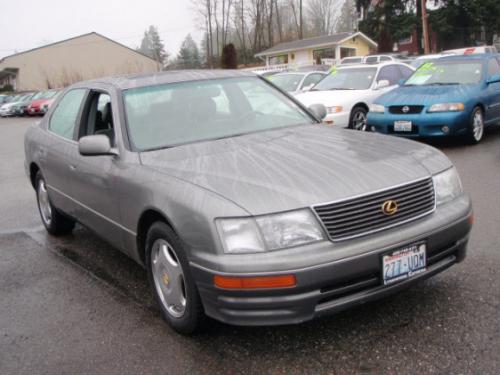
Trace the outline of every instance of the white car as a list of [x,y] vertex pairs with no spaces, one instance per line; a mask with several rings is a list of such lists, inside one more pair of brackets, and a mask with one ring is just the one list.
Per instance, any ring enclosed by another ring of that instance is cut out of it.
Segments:
[[471,46],[473,47],[468,47],[456,49],[451,50],[443,51],[444,54],[463,55],[478,54],[493,54],[497,53],[497,50],[495,46]]
[[313,87],[324,78],[329,74],[327,72],[315,71],[310,72],[294,72],[280,73],[266,78],[283,90],[293,95],[295,95],[307,91]]
[[368,108],[376,98],[395,88],[401,80],[406,80],[412,74],[415,69],[408,65],[396,62],[388,62],[375,65],[371,64],[365,64],[353,66],[341,66],[337,68],[333,68],[330,74],[309,91],[295,96],[299,101],[308,107],[314,104],[323,104],[327,110],[327,115],[323,122],[328,125],[336,125],[358,130],[366,130],[366,123]]

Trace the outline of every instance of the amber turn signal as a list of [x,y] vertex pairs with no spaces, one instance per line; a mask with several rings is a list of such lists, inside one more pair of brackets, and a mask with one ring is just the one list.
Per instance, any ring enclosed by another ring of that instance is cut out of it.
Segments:
[[296,284],[296,279],[294,275],[265,276],[259,277],[229,277],[216,275],[214,278],[214,284],[218,287],[224,289],[260,289],[283,288],[294,287]]

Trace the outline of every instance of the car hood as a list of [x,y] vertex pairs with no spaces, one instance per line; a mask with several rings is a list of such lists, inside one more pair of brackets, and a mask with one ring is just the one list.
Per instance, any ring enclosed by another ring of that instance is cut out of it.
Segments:
[[431,147],[412,141],[371,133],[358,132],[319,125],[306,125],[297,127],[251,134],[242,136],[175,147],[168,149],[140,153],[142,164],[173,177],[198,185],[230,200],[254,215],[289,210],[326,202],[343,199],[406,183],[442,171],[451,165],[450,161],[439,151]]
[[42,105],[50,103],[53,100],[51,99],[38,99],[31,102],[30,107],[41,107]]
[[10,103],[6,103],[0,106],[1,109],[6,109],[10,108],[19,104],[19,102],[8,102]]
[[477,94],[478,85],[424,85],[422,86],[401,86],[379,97],[375,102],[380,104],[389,105],[430,105],[438,103],[447,102],[465,101],[472,96]]
[[371,93],[371,90],[333,90],[329,91],[311,91],[297,95],[294,97],[306,106],[309,106],[315,104],[322,104],[326,106],[336,106],[343,105],[347,103],[354,103],[359,101],[360,97],[364,97]]

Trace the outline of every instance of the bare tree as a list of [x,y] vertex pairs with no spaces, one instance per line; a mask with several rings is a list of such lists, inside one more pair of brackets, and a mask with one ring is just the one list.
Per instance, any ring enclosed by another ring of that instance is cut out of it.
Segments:
[[338,16],[345,0],[309,0],[307,10],[309,19],[309,23],[312,27],[312,32],[317,35],[328,35],[332,34],[336,31],[338,20],[339,20]]

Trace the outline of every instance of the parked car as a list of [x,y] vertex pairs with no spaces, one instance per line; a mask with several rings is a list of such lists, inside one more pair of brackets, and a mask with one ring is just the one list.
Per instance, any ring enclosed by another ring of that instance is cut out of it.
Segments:
[[417,69],[422,65],[428,62],[435,61],[433,60],[438,59],[449,56],[453,56],[453,54],[449,54],[442,53],[438,54],[431,54],[419,56],[414,59],[409,63],[416,69]]
[[296,72],[280,73],[269,77],[269,80],[283,90],[288,92],[293,95],[299,94],[299,93],[307,91],[313,87],[325,77],[329,74],[325,72],[312,71],[314,72]]
[[336,125],[358,130],[366,130],[366,118],[370,104],[379,96],[396,88],[399,80],[409,78],[415,69],[405,64],[393,62],[372,65],[363,64],[354,66],[342,66],[333,69],[329,75],[308,92],[297,95],[297,99],[307,106],[318,103],[324,105],[327,109],[327,115],[324,122],[329,125]]
[[8,102],[1,105],[0,110],[0,117],[16,116],[18,110],[18,106],[32,94],[28,94],[24,93],[25,94],[20,94],[16,95]]
[[362,56],[359,56],[355,57],[346,57],[342,59],[341,58],[340,65],[342,65],[359,64],[363,63],[363,58]]
[[369,126],[379,132],[409,137],[426,137],[463,136],[471,143],[479,143],[483,137],[485,126],[500,122],[500,59],[499,55],[482,54],[484,55],[458,56],[443,58],[424,64],[399,88],[378,98],[370,108],[368,119]]
[[13,96],[9,95],[0,94],[0,106],[8,102],[12,97]]
[[405,61],[409,59],[405,56],[400,54],[383,54],[379,55],[369,55],[364,57],[363,59],[363,63],[370,64],[377,64],[383,62],[407,62]]
[[34,97],[27,109],[27,114],[31,116],[38,115],[44,115],[48,110],[60,92],[61,91],[52,89],[53,90],[49,90],[41,92],[40,95]]
[[320,104],[308,110],[263,79],[250,73],[230,71],[183,71],[104,79],[75,84],[64,91],[42,121],[28,129],[25,137],[26,171],[35,189],[42,222],[50,234],[61,235],[70,232],[78,220],[143,265],[163,316],[178,332],[189,333],[197,327],[203,314],[227,323],[242,325],[266,325],[298,323],[391,294],[440,272],[464,259],[472,218],[471,199],[464,193],[456,169],[444,154],[427,145],[370,133],[354,132],[319,125],[325,110]]
[[443,51],[444,54],[465,55],[480,54],[495,54],[498,52],[495,46],[474,46],[470,47],[466,47],[462,48]]
[[27,109],[29,105],[33,99],[38,93],[34,92],[30,93],[25,93],[25,95],[17,102],[12,106],[12,112],[17,116],[23,116],[27,114]]

